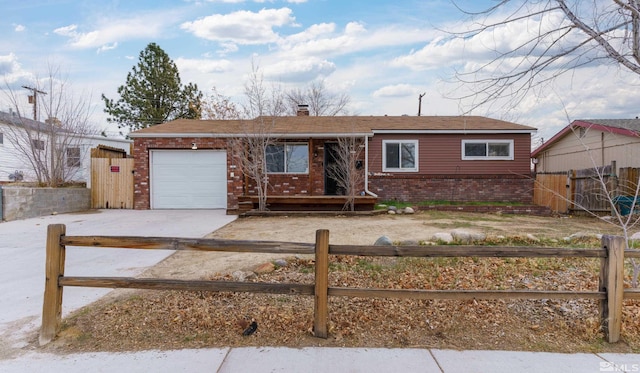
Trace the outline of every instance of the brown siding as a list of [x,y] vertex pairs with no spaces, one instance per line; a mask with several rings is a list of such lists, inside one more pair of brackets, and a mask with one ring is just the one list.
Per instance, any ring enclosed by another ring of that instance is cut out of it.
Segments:
[[[530,134],[484,135],[460,135],[444,134],[408,135],[377,135],[370,141],[369,150],[370,171],[374,173],[382,173],[382,140],[419,140],[419,171],[415,173],[395,173],[398,174],[441,175],[488,175],[523,174],[530,175]],[[461,153],[461,146],[462,140],[486,140],[489,139],[514,139],[514,161],[506,161],[462,160]]]
[[[383,200],[423,201],[428,200],[472,201],[499,201],[531,203],[533,184],[530,174],[530,134],[455,135],[451,134],[408,135],[377,135],[371,140],[369,149],[370,175],[369,190],[376,194]],[[419,140],[419,157],[418,172],[382,172],[382,140],[396,140]],[[461,151],[462,140],[514,139],[514,161],[507,161],[462,160]]]

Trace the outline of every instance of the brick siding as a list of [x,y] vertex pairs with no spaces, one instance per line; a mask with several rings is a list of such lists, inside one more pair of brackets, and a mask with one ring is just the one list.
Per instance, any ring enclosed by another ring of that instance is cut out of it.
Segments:
[[461,177],[417,175],[419,176],[393,174],[393,176],[372,176],[369,180],[369,190],[378,195],[381,200],[397,200],[411,202],[444,200],[445,201],[472,202],[478,201],[489,202],[516,202],[528,204],[532,203],[534,179],[520,176],[500,175],[489,175]]

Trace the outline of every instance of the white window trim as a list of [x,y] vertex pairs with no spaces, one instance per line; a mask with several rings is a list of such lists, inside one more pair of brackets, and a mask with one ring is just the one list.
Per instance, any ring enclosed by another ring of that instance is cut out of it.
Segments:
[[[487,160],[491,161],[498,160],[514,160],[514,140],[500,139],[501,140],[493,139],[483,139],[481,140],[462,140],[461,147],[461,156],[462,160]],[[465,145],[470,143],[473,144],[484,144],[488,146],[489,143],[509,144],[509,156],[465,156]]]
[[[383,172],[419,172],[419,140],[382,140],[382,154],[383,168]],[[406,143],[410,143],[414,144],[415,148],[415,167],[411,168],[395,168],[387,167],[386,150],[386,144],[392,144],[401,143],[399,144]]]
[[[292,172],[288,171],[282,172],[267,172],[267,174],[274,175],[305,175],[309,174],[310,163],[311,161],[308,154],[309,148],[309,142],[282,142],[278,143],[270,144],[276,146],[281,145],[285,147],[288,145],[307,145],[307,166],[306,171],[302,172]],[[287,161],[288,160],[284,160],[286,168]],[[286,159],[286,150],[284,153]]]

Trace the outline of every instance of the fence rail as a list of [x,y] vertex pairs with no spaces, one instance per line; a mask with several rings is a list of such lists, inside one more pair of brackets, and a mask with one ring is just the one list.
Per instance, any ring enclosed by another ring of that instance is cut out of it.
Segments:
[[[619,341],[621,325],[623,299],[640,299],[640,290],[623,290],[624,257],[640,258],[640,251],[624,250],[625,245],[623,237],[603,236],[600,249],[488,246],[381,246],[329,245],[329,230],[317,230],[315,244],[305,243],[149,237],[83,236],[67,236],[65,224],[48,225],[45,285],[42,324],[39,340],[40,344],[46,344],[54,338],[60,330],[62,309],[63,287],[70,286],[112,288],[123,288],[228,292],[247,292],[314,296],[314,335],[321,338],[327,338],[329,317],[328,296],[366,297],[371,298],[453,299],[592,299],[600,301],[600,318],[607,340],[612,343]],[[601,263],[598,291],[471,290],[370,289],[364,288],[328,287],[329,255],[421,257],[565,257],[600,258]],[[105,248],[153,249],[298,254],[315,254],[315,284],[271,283],[134,278],[124,277],[80,277],[64,276],[66,246]]]

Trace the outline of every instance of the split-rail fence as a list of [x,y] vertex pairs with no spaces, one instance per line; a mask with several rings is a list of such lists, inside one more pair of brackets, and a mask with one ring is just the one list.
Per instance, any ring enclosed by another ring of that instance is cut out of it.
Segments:
[[[46,252],[46,269],[42,324],[39,338],[40,344],[45,344],[55,338],[61,327],[63,288],[68,286],[85,287],[228,292],[246,292],[313,296],[315,298],[313,328],[316,337],[327,338],[329,317],[328,296],[391,298],[434,299],[592,299],[600,301],[600,316],[605,336],[610,343],[619,341],[622,322],[623,299],[640,299],[640,290],[624,289],[624,257],[640,258],[640,251],[625,250],[624,238],[615,236],[603,236],[600,248],[592,249],[566,248],[493,246],[379,246],[329,245],[329,230],[317,230],[315,243],[305,243],[179,238],[113,236],[66,236],[66,226],[62,224],[48,225]],[[568,257],[601,258],[598,291],[475,290],[437,290],[328,287],[329,255],[420,257]],[[315,284],[268,283],[117,277],[72,277],[64,275],[66,246],[97,248],[116,248],[240,252],[292,254],[315,254]]]

